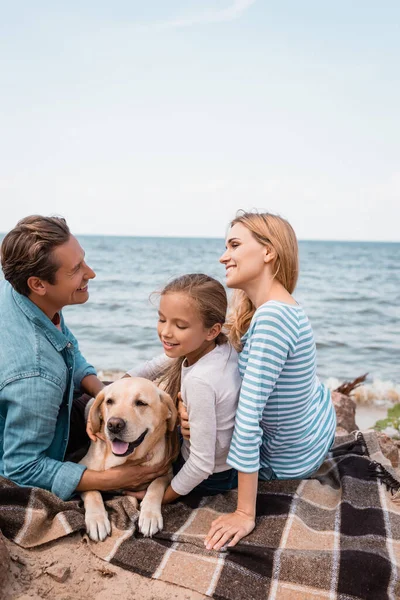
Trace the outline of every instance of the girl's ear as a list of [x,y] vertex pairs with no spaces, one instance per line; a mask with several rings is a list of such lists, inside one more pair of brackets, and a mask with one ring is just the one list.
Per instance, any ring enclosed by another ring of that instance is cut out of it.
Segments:
[[95,399],[95,400],[90,409],[88,417],[88,421],[90,421],[93,433],[97,433],[101,428],[101,406],[105,398],[105,392],[103,388],[98,394]]
[[173,431],[175,428],[177,417],[177,410],[171,396],[164,391],[159,388],[158,391],[162,403],[166,405],[168,409],[168,414],[167,421],[169,431]]
[[218,323],[215,323],[209,330],[209,332],[206,338],[208,340],[206,341],[211,341],[215,339],[219,334],[220,333],[222,328],[222,324]]

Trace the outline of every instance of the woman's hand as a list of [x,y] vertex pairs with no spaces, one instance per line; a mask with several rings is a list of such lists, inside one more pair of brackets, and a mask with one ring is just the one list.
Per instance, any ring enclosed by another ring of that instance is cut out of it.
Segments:
[[184,439],[189,440],[190,438],[190,432],[189,419],[187,411],[182,399],[181,392],[178,392],[178,410],[179,420],[181,428],[181,433]]
[[254,529],[255,525],[254,517],[247,514],[237,509],[235,512],[221,516],[213,521],[204,543],[208,551],[209,549],[220,550],[230,540],[231,540],[227,547],[235,546],[239,540],[248,535]]

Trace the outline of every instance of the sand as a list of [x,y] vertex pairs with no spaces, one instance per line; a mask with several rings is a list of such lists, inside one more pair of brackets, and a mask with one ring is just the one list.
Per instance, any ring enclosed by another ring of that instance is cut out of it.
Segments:
[[356,409],[356,424],[360,430],[365,430],[374,426],[377,421],[383,419],[387,418],[387,408],[371,405],[368,406],[358,405]]
[[[182,587],[146,578],[102,561],[93,554],[80,534],[76,533],[36,549],[24,550],[6,539],[6,544],[11,557],[11,565],[9,582],[5,589],[0,591],[0,597],[4,600],[119,600],[123,599],[162,600],[200,600],[207,597]],[[61,582],[57,580],[65,577],[65,581]]]

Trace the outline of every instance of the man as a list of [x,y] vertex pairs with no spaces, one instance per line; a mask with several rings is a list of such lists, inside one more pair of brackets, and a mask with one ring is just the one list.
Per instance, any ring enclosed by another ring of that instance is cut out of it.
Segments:
[[45,217],[34,215],[23,219],[5,237],[1,246],[1,262],[5,280],[0,282],[0,474],[20,485],[40,487],[51,491],[62,499],[68,499],[76,491],[99,490],[103,491],[137,486],[152,479],[160,473],[153,467],[140,467],[127,464],[102,472],[91,471],[82,465],[71,462],[63,462],[69,441],[75,432],[70,432],[70,418],[76,390],[94,396],[103,388],[103,383],[97,378],[95,370],[80,353],[77,341],[65,324],[61,311],[64,306],[85,303],[89,297],[88,283],[96,274],[85,262],[85,254],[78,241],[70,232],[65,220],[57,217]]

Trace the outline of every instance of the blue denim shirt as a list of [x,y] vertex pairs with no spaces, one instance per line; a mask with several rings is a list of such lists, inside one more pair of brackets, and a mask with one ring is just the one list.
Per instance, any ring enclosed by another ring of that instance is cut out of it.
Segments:
[[69,423],[74,389],[79,390],[81,381],[86,376],[97,372],[81,355],[76,339],[66,326],[61,314],[61,332],[39,308],[26,297],[16,292],[8,282],[0,281],[0,474],[22,486],[34,486],[49,490],[62,499],[68,499],[77,487],[85,467],[71,462],[63,462],[69,436]]

